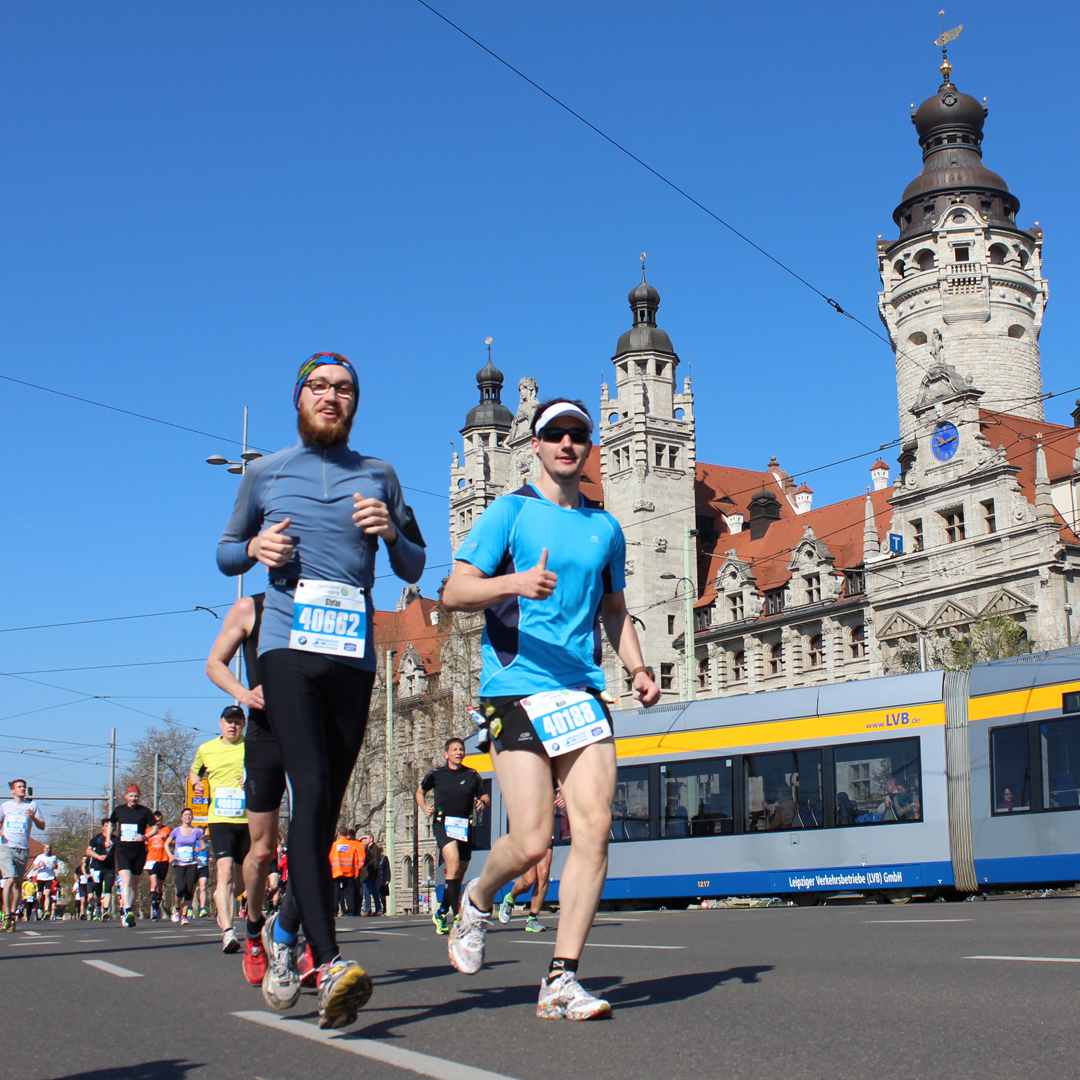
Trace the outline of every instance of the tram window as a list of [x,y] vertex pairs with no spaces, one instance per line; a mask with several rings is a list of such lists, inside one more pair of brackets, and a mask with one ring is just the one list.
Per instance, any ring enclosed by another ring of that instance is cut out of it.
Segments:
[[820,750],[799,750],[744,756],[745,784],[746,829],[751,832],[821,827],[823,823],[821,795],[822,787],[822,754]]
[[1040,744],[1042,761],[1043,803],[1046,809],[1077,809],[1080,804],[1080,720],[1070,719],[1048,722],[1040,725]]
[[1028,725],[1016,725],[991,730],[992,812],[996,814],[1030,810],[1031,778]]
[[662,800],[660,827],[662,837],[675,838],[729,835],[734,832],[733,809],[733,771],[729,759],[714,758],[705,760],[672,762],[660,764],[660,796]]
[[620,767],[617,771],[616,793],[612,806],[611,840],[618,841],[650,839],[650,825],[649,770],[648,765]]
[[1062,713],[1075,713],[1080,712],[1080,691],[1072,691],[1063,694]]
[[835,747],[836,826],[844,826],[922,820],[920,754],[919,739],[913,738],[859,743]]

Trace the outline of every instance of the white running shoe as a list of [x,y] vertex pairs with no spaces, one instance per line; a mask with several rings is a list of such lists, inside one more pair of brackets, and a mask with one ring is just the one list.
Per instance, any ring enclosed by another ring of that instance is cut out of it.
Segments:
[[122,921],[123,925],[127,928],[133,928],[136,924],[136,917],[133,911],[129,910],[124,914]]
[[449,934],[448,945],[448,952],[451,963],[458,971],[468,975],[476,974],[481,968],[484,961],[485,939],[491,913],[481,913],[470,900],[471,892],[478,884],[480,878],[474,878],[462,889],[460,911]]
[[537,1018],[544,1019],[588,1020],[611,1016],[611,1008],[608,1002],[588,994],[578,981],[575,972],[564,971],[555,977],[542,979],[537,1008]]
[[510,893],[507,893],[501,902],[497,913],[498,921],[504,925],[510,922],[514,905],[514,901]]
[[343,960],[339,955],[335,960],[321,967],[317,977],[319,1008],[318,1027],[322,1029],[335,1029],[348,1026],[356,1021],[358,1012],[370,999],[373,987],[372,980],[357,962]]
[[268,967],[261,984],[264,999],[274,1010],[285,1011],[294,1006],[301,994],[301,983],[297,965],[297,945],[278,942],[273,938],[273,929],[278,916],[276,912],[266,920],[260,937],[268,960]]
[[178,910],[174,908],[170,915],[170,919],[172,923],[179,923],[181,918],[180,914]]
[[241,945],[237,937],[233,928],[231,927],[222,932],[222,954],[229,954],[235,953],[241,951]]

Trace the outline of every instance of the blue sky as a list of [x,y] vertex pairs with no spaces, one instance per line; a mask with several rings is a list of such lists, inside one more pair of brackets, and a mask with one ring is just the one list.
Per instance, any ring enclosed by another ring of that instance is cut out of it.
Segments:
[[[545,390],[596,401],[619,334],[630,325],[625,293],[636,283],[641,250],[663,301],[658,315],[695,382],[699,460],[761,469],[773,453],[793,473],[865,451],[865,458],[808,476],[818,504],[863,492],[878,445],[897,436],[892,352],[413,1],[336,3],[147,3],[6,5],[0,12],[0,134],[3,261],[0,265],[0,373],[214,434],[205,438],[0,380],[0,418],[11,456],[3,477],[8,569],[0,629],[182,610],[181,615],[0,634],[0,671],[39,673],[0,679],[0,762],[5,773],[27,775],[40,795],[100,792],[109,727],[124,745],[165,709],[209,733],[225,699],[206,682],[200,664],[220,624],[194,606],[228,605],[236,587],[215,570],[214,551],[237,480],[203,463],[210,453],[234,453],[246,404],[255,446],[277,450],[296,436],[289,392],[297,364],[313,351],[338,350],[357,363],[363,390],[353,445],[395,463],[430,544],[424,591],[433,595],[446,571],[448,465],[491,336],[513,410],[518,377],[532,373]],[[877,330],[875,238],[896,236],[890,214],[921,161],[908,110],[937,89],[936,7],[912,3],[551,2],[534,5],[442,0],[434,6]],[[988,0],[948,8],[945,22],[966,27],[950,53],[959,89],[989,99],[984,158],[1021,199],[1020,224],[1042,223],[1051,300],[1041,343],[1045,388],[1059,393],[1080,382],[1071,347],[1079,316],[1075,125],[1067,123],[1080,17],[1076,3],[1007,4]],[[1066,423],[1076,393],[1048,404],[1048,419]],[[375,598],[391,607],[401,586],[384,579]]]

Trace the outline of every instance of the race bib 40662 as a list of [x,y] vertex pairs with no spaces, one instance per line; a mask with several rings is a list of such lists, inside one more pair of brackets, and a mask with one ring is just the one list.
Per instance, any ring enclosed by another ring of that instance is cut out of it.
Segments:
[[365,596],[362,590],[349,584],[301,579],[296,587],[289,647],[297,650],[344,657],[363,657],[365,648],[366,620]]

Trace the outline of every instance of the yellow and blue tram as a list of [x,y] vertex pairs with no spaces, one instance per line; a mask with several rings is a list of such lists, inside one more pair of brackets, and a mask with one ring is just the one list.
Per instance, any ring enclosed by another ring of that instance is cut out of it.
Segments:
[[[1080,878],[1080,757],[1080,647],[979,664],[963,672],[929,672],[618,711],[614,714],[618,764],[605,901],[683,906],[697,899],[724,896],[787,896],[811,904],[832,893],[858,892],[896,899],[918,894],[954,898],[988,888],[1072,885]],[[477,752],[474,736],[467,761],[492,783],[492,807],[477,833],[480,848],[505,831],[505,814],[489,758]],[[550,898],[555,899],[573,823],[557,823]],[[482,865],[483,849],[474,854],[473,872]]]

